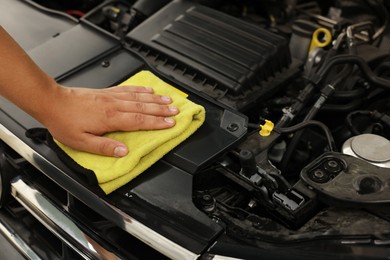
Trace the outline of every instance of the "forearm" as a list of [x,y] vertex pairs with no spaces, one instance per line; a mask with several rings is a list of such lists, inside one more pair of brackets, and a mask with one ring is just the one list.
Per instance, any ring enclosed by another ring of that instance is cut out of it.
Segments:
[[26,53],[12,38],[0,25],[0,94],[11,101],[37,119],[40,120],[45,116],[41,113],[45,111],[49,111],[50,100],[59,88],[55,81],[40,69],[31,59]]
[[128,131],[162,129],[174,126],[176,122],[170,117],[179,113],[178,109],[169,105],[172,101],[170,97],[163,97],[153,94],[152,88],[144,87],[123,86],[104,89],[69,88],[58,85],[55,81],[40,69],[0,25],[0,94],[15,104],[35,118],[48,128],[55,139],[73,148],[93,153],[111,156],[125,156],[129,150],[123,144],[115,140],[100,136],[105,133],[115,131]]

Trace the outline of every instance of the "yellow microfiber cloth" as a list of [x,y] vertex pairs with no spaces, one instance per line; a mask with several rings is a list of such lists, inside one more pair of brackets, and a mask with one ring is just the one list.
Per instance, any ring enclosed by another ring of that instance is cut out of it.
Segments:
[[71,158],[79,165],[86,169],[93,171],[99,185],[106,194],[111,192],[122,186],[143,172],[175,147],[191,135],[201,126],[205,119],[205,109],[201,106],[192,102],[185,97],[183,93],[166,83],[148,71],[141,71],[119,85],[145,86],[154,88],[154,94],[170,96],[174,102],[170,104],[179,108],[180,113],[173,118],[176,120],[176,125],[170,129],[127,132],[115,132],[106,134],[106,136],[120,141],[126,144],[130,150],[127,156],[120,158],[107,157],[74,150],[57,142],[55,143]]

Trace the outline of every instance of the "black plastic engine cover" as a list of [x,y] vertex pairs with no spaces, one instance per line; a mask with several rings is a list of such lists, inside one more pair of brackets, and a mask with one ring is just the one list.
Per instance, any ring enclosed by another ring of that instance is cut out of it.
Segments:
[[0,19],[0,25],[7,30],[7,31],[21,46],[21,47],[27,51],[32,49],[75,26],[77,23],[77,19],[73,18],[69,15],[65,15],[65,13],[56,12],[46,8],[44,13],[38,5],[36,6],[31,2],[19,0],[0,0],[0,7],[1,12]]
[[[290,66],[291,60],[287,40],[266,30],[209,8],[186,1],[174,1],[168,5],[128,34],[126,38],[129,48],[135,50],[144,56],[149,63],[164,73],[187,84],[192,88],[205,93],[215,99],[219,99],[225,96],[229,96],[233,99],[247,97],[253,94],[258,95],[268,91],[268,87],[263,86],[264,82],[269,81],[279,73]],[[231,107],[237,108],[242,104],[235,104]]]

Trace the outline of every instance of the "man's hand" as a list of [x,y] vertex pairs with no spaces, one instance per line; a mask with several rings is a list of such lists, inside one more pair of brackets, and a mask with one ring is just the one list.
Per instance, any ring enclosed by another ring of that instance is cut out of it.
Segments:
[[170,97],[154,95],[152,88],[124,86],[121,86],[103,89],[68,88],[57,86],[56,94],[51,96],[50,108],[41,107],[42,109],[37,117],[49,130],[55,139],[62,143],[75,149],[103,155],[120,157],[125,156],[128,152],[128,148],[123,144],[115,140],[101,136],[107,132],[118,131],[130,131],[143,130],[162,129],[171,127],[175,125],[175,121],[171,117],[179,112],[177,108],[168,105],[172,102]]

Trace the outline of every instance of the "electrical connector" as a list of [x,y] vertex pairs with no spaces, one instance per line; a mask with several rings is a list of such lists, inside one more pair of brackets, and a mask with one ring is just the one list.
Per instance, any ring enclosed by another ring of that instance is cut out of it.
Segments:
[[388,126],[390,126],[390,116],[385,113],[381,113],[377,111],[373,111],[371,115],[374,118],[381,121],[383,123],[387,125]]

